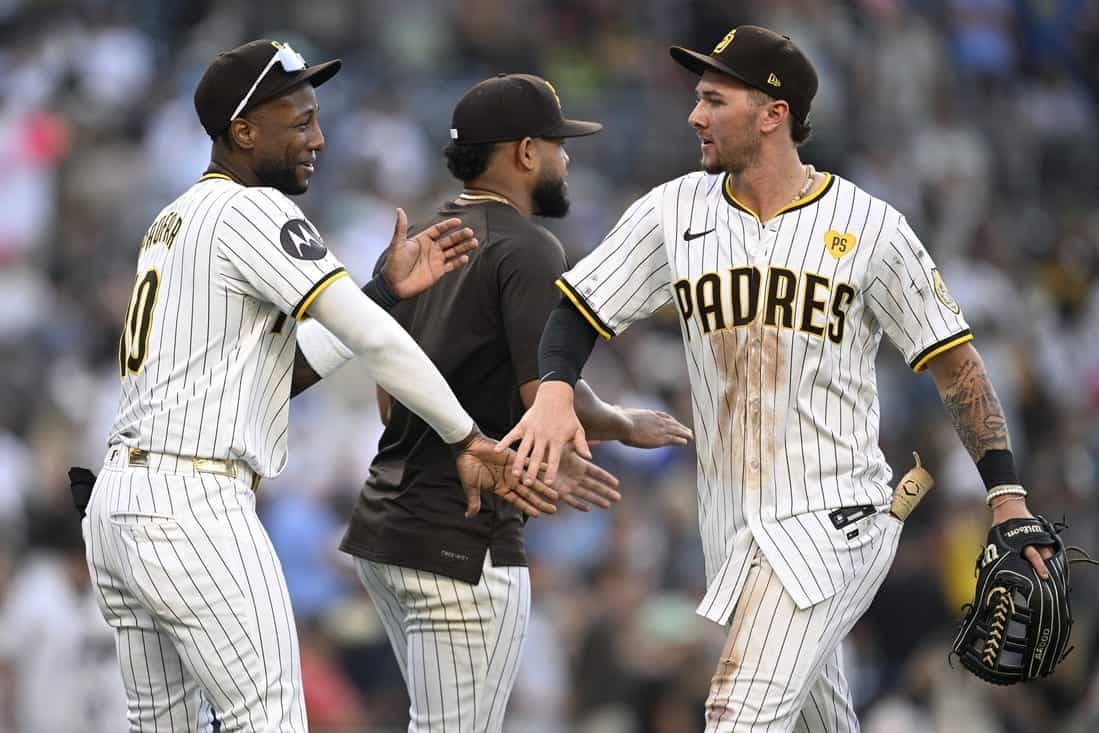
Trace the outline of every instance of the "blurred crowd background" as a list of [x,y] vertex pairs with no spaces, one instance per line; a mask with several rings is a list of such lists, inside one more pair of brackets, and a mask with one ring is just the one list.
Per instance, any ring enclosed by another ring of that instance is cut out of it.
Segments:
[[[99,467],[119,388],[112,364],[141,236],[158,209],[190,185],[206,166],[210,146],[192,110],[193,86],[214,54],[257,36],[287,40],[313,61],[342,56],[345,70],[319,93],[327,145],[302,207],[361,282],[390,237],[397,204],[415,219],[458,190],[441,160],[452,105],[467,88],[495,72],[537,72],[555,83],[569,116],[603,121],[605,133],[569,143],[572,215],[550,223],[575,259],[597,243],[627,205],[651,186],[697,168],[697,141],[687,124],[695,81],[666,55],[670,42],[709,50],[733,25],[754,21],[789,35],[813,58],[821,78],[805,160],[849,178],[903,210],[923,238],[970,322],[1009,417],[1014,446],[1034,510],[1069,522],[1068,540],[1099,549],[1099,3],[1089,0],[560,0],[270,0],[262,3],[197,0],[0,0],[0,728],[0,733],[94,733],[123,730],[123,704],[111,637],[94,606],[64,472],[71,463]],[[563,512],[528,525],[535,607],[507,729],[511,733],[680,733],[702,730],[704,698],[724,634],[692,612],[704,588],[692,449],[640,452],[605,444],[596,457],[622,479],[624,498],[611,512]],[[1081,568],[1075,577],[1075,650],[1052,679],[1022,688],[994,689],[951,667],[947,652],[988,522],[980,479],[951,428],[929,376],[913,376],[888,342],[879,356],[883,447],[898,476],[918,449],[940,484],[908,523],[892,573],[844,649],[865,732],[1094,733],[1099,730],[1097,575]],[[290,469],[261,488],[261,511],[284,564],[300,628],[307,702],[315,731],[399,731],[407,724],[407,700],[383,630],[337,543],[380,434],[373,388],[354,364],[292,404]],[[670,312],[598,347],[586,375],[605,399],[659,407],[690,421],[690,402],[678,327]]]

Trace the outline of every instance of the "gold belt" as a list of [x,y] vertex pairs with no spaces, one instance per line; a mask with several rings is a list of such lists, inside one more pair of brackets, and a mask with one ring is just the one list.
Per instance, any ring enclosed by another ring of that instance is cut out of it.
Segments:
[[[117,462],[120,458],[125,466],[149,468],[152,459],[160,470],[177,471],[184,467],[189,468],[196,473],[214,474],[234,478],[238,477],[238,465],[242,462],[236,461],[157,453],[138,448],[121,446],[113,446],[108,454],[108,461]],[[244,472],[251,473],[251,490],[257,490],[260,480],[260,475],[244,464]]]

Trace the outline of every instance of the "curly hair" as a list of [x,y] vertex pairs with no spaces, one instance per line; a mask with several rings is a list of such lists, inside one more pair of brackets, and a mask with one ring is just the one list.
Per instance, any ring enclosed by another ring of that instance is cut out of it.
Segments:
[[445,148],[443,152],[446,159],[447,168],[454,177],[463,182],[468,182],[483,174],[497,148],[497,143],[462,144],[451,142]]

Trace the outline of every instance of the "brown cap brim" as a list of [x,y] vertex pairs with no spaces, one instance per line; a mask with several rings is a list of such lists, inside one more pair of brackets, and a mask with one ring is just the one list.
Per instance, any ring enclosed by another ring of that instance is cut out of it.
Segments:
[[678,64],[700,76],[707,70],[713,70],[730,76],[748,85],[769,93],[767,89],[760,87],[746,79],[738,73],[712,56],[677,46],[673,46],[668,49],[671,56]]
[[594,122],[565,119],[562,123],[542,136],[548,138],[568,138],[586,136],[600,132],[603,128],[602,124]]
[[311,82],[314,87],[318,87],[334,77],[342,66],[342,59],[336,59],[307,67],[297,72],[287,78],[280,84],[270,89],[264,89],[262,95],[257,94],[250,102],[246,110],[254,107],[261,103],[281,96],[288,91],[307,81]]

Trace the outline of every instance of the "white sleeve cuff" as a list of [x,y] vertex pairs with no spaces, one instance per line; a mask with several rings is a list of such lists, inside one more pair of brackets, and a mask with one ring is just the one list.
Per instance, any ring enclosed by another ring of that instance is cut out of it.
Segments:
[[354,353],[349,348],[315,319],[310,319],[299,326],[297,333],[297,345],[312,369],[322,378],[326,378],[354,357]]

